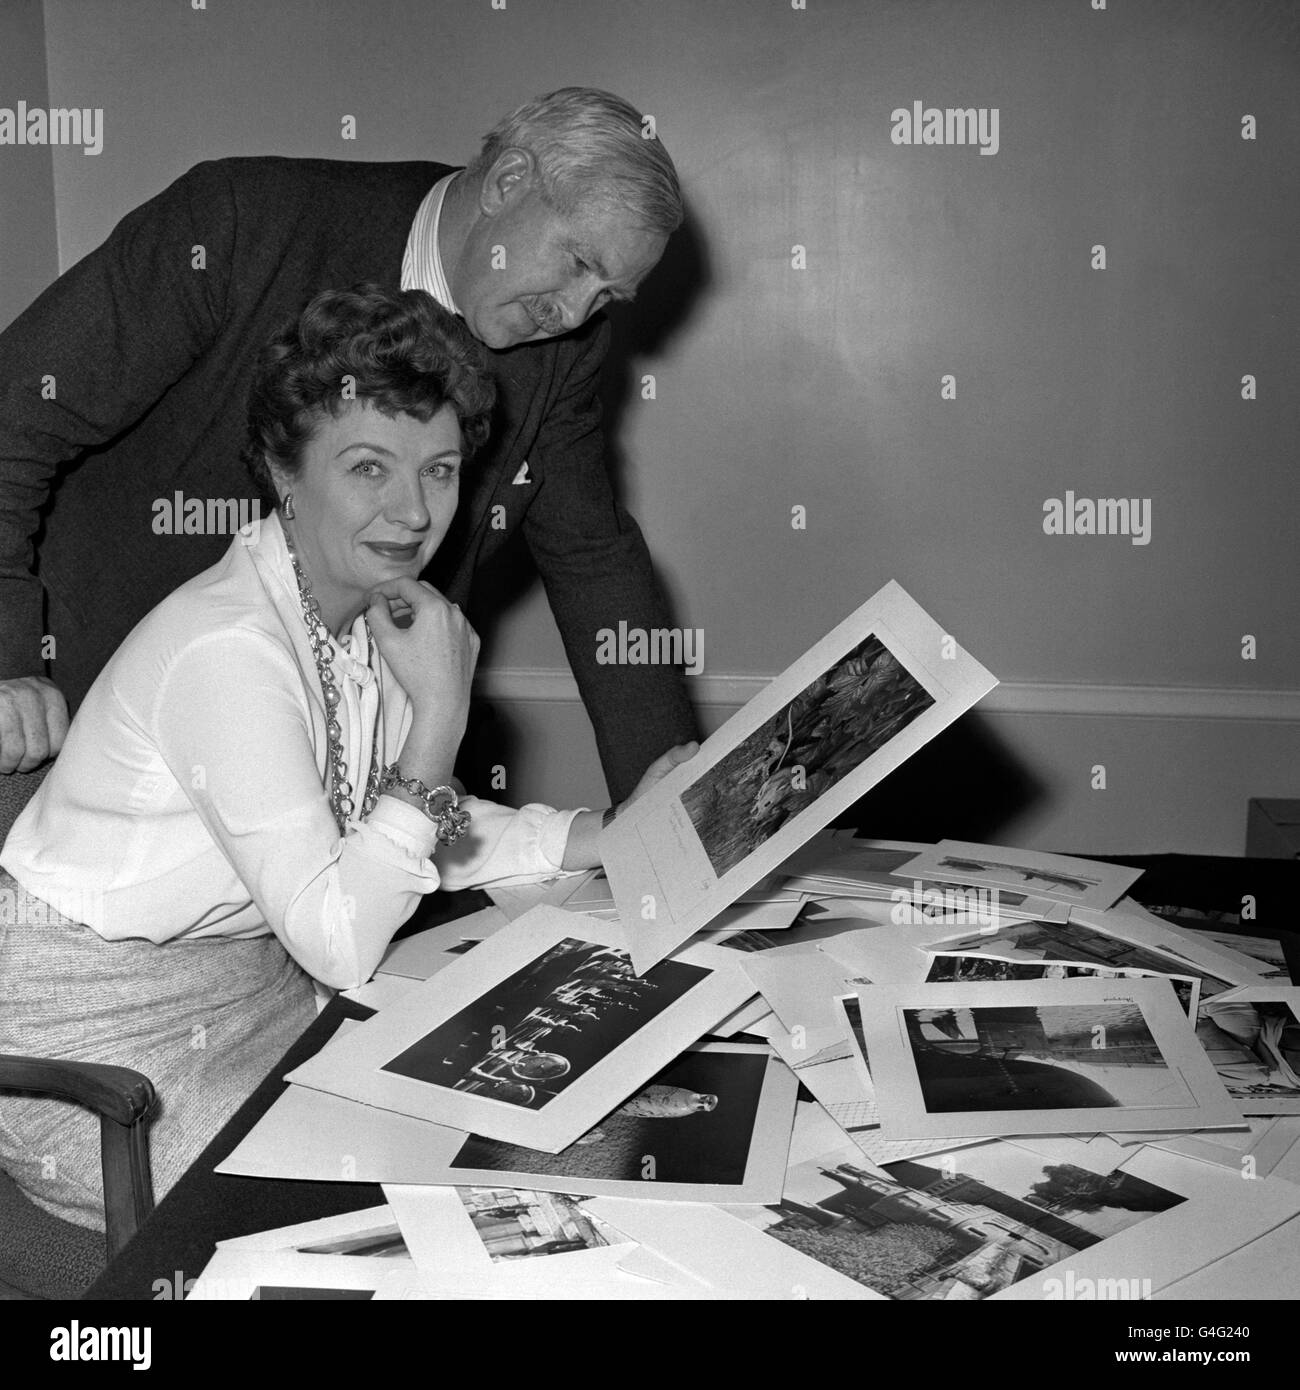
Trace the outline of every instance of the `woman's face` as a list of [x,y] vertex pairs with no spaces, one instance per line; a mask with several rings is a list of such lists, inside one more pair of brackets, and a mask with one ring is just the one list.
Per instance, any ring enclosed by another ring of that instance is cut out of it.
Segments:
[[457,506],[463,445],[458,418],[449,404],[425,423],[406,413],[388,417],[363,401],[349,405],[337,417],[323,416],[304,448],[300,470],[291,477],[272,470],[281,500],[292,492],[294,519],[283,521],[327,624],[336,633],[350,625],[377,584],[400,577],[416,578],[429,562],[449,528]]

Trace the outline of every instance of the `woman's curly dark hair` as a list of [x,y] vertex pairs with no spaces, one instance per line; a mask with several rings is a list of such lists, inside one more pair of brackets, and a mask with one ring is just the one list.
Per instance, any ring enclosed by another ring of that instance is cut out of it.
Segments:
[[323,291],[273,337],[259,355],[249,396],[247,440],[241,455],[263,500],[272,510],[280,505],[268,463],[291,475],[301,467],[303,449],[323,415],[335,416],[352,401],[365,402],[386,415],[408,414],[425,423],[449,403],[458,417],[467,455],[486,440],[495,393],[484,350],[464,325],[422,290],[394,292],[367,282],[352,289]]

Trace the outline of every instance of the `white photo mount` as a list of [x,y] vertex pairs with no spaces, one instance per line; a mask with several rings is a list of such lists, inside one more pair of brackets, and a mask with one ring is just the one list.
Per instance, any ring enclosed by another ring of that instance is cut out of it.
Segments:
[[228,1251],[269,1251],[290,1254],[346,1256],[350,1258],[411,1258],[408,1250],[398,1248],[407,1245],[396,1213],[389,1204],[217,1241],[218,1249]]
[[890,873],[897,878],[944,881],[1001,888],[1078,907],[1106,910],[1116,903],[1142,874],[1143,870],[1086,859],[991,845],[945,839],[925,848],[911,863]]
[[[1099,1280],[1105,1288],[1123,1287],[1135,1299],[1153,1294],[1255,1240],[1268,1237],[1300,1209],[1300,1190],[1281,1182],[1242,1182],[1239,1176],[1145,1148],[1122,1171],[1176,1195],[1183,1200],[1053,1264],[1031,1272],[990,1296],[997,1301],[1045,1301],[1094,1297]],[[775,1238],[750,1221],[759,1214],[713,1208],[689,1209],[599,1198],[586,1206],[596,1216],[707,1284],[741,1290],[751,1298],[879,1300],[887,1296]],[[1055,1140],[1055,1161],[1070,1161],[1082,1146],[1076,1140]],[[856,1162],[848,1147],[821,1155],[818,1165],[831,1169],[840,1161]],[[1010,1141],[977,1150],[1013,1154],[1021,1145]],[[957,1154],[955,1168],[961,1170],[964,1156]]]
[[[920,1139],[1243,1127],[1244,1122],[1192,1030],[1167,980],[1073,980],[1010,983],[879,985],[858,991],[866,1050],[885,1135],[892,1139]],[[997,1107],[998,1098],[1015,1098],[1022,1106]]]
[[287,1075],[289,1081],[444,1126],[554,1154],[575,1141],[755,992],[736,952],[708,945],[688,948],[643,977],[634,976],[616,925],[550,907],[536,907]]
[[764,876],[775,871],[809,839],[992,689],[997,679],[964,650],[896,583],[892,581],[829,633],[705,741],[697,755],[674,770],[601,832],[599,846],[635,969],[644,972],[675,949]]

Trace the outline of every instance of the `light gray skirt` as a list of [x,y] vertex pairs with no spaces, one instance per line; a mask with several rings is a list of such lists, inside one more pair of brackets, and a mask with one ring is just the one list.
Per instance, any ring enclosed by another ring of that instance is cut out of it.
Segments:
[[[311,980],[274,936],[246,939],[205,938],[159,945],[144,939],[108,941],[27,893],[8,873],[0,869],[0,1053],[90,1061],[137,1068],[152,1081],[160,1099],[149,1133],[154,1194],[162,1197],[316,1016]],[[69,1102],[17,1096],[0,1091],[0,1165],[37,1204],[63,1219],[92,1228],[104,1228],[99,1119],[93,1113]]]

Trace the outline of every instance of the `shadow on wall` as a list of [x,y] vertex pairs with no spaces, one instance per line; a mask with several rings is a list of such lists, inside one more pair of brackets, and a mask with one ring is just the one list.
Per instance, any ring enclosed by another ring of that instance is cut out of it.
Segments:
[[1046,800],[1046,788],[978,713],[973,711],[942,732],[835,821],[838,826],[852,826],[862,835],[877,838],[933,842],[945,838],[998,844],[1002,828],[1034,811]]

